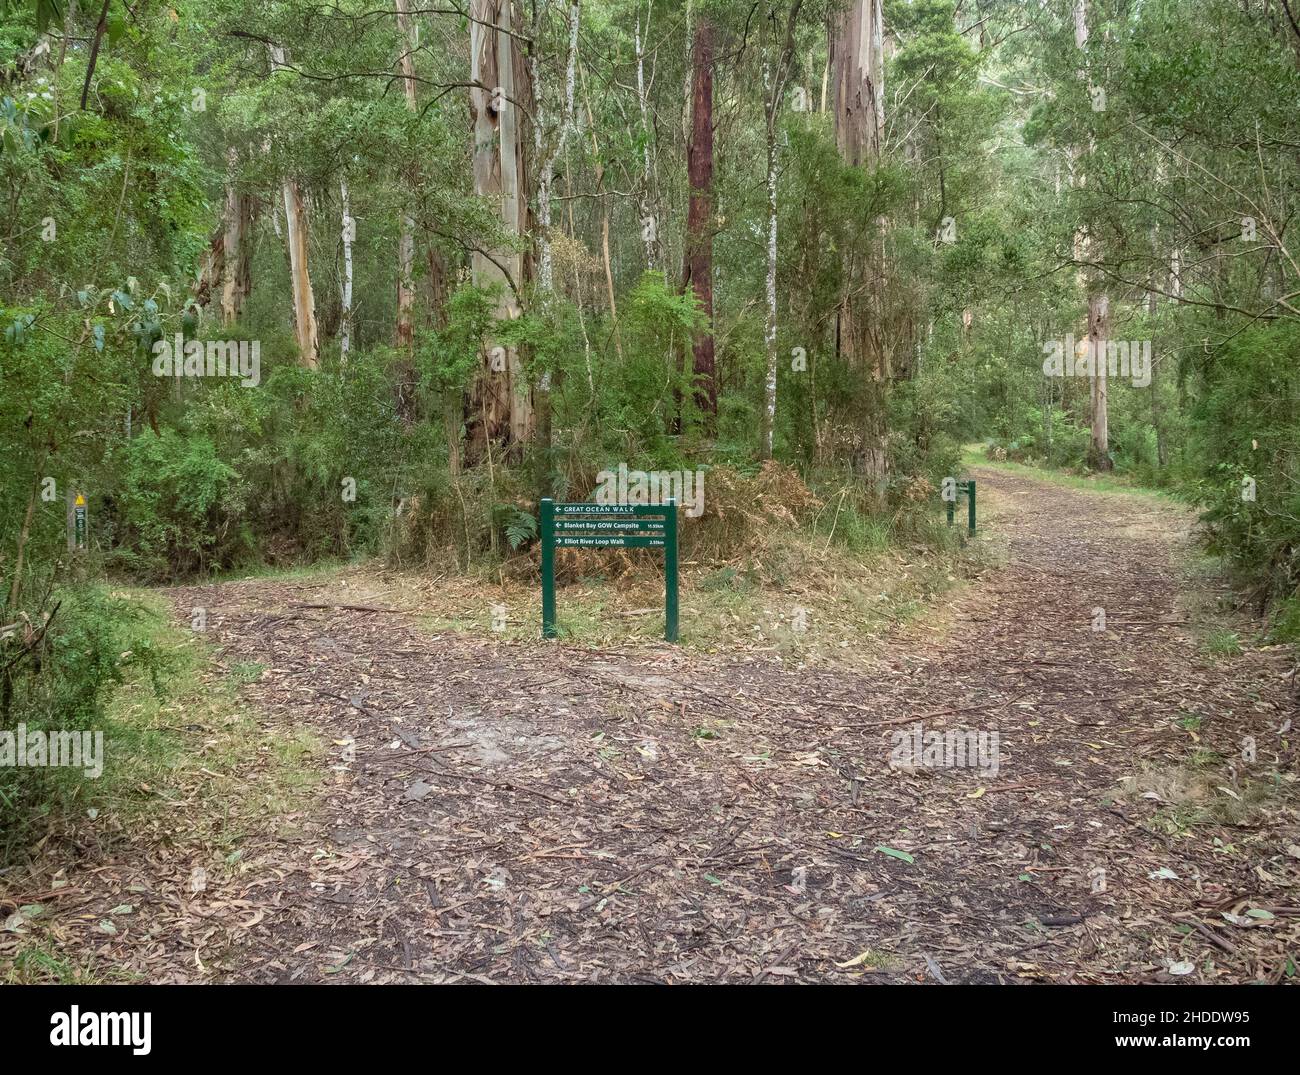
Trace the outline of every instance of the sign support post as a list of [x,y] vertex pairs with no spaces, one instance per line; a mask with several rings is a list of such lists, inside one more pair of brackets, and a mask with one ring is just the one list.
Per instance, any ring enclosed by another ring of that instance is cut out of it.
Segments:
[[668,642],[678,642],[679,597],[678,590],[678,569],[677,508],[676,501],[670,498],[665,504],[665,604],[666,616],[665,637]]
[[540,513],[542,595],[542,633],[544,638],[556,638],[555,582],[554,577],[554,502],[550,497],[541,500]]
[[556,503],[550,498],[542,498],[539,507],[539,534],[541,542],[542,636],[549,639],[557,637],[555,586],[555,548],[639,548],[662,549],[664,553],[665,595],[665,639],[670,642],[678,641],[679,621],[678,515],[676,500],[670,499],[660,505],[604,505],[592,503]]

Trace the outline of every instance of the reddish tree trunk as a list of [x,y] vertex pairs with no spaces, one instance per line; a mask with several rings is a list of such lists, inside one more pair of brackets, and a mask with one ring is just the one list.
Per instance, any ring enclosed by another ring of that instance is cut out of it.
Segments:
[[712,29],[703,19],[696,28],[693,53],[692,125],[688,149],[688,167],[690,188],[684,278],[684,285],[693,288],[708,321],[707,327],[696,336],[693,345],[693,369],[696,379],[695,404],[707,415],[715,416],[717,412],[717,390],[713,317],[711,195],[713,181],[712,72],[713,62]]

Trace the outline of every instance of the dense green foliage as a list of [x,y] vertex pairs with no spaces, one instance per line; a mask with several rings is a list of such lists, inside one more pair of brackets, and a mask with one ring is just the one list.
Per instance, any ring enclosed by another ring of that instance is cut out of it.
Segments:
[[[1044,343],[1086,336],[1088,295],[1107,294],[1112,339],[1148,342],[1155,359],[1149,386],[1110,380],[1108,455],[1118,468],[1202,505],[1207,541],[1230,560],[1284,638],[1300,630],[1300,271],[1287,243],[1300,183],[1300,30],[1269,0],[1091,0],[1086,47],[1077,46],[1073,0],[889,0],[884,5],[884,128],[879,151],[864,166],[846,162],[839,146],[828,37],[847,1],[594,0],[581,4],[572,122],[566,126],[567,3],[519,4],[517,69],[534,83],[520,107],[530,227],[515,235],[501,219],[499,198],[475,192],[469,3],[416,11],[405,33],[390,5],[309,0],[111,3],[105,8],[8,0],[0,33],[0,628],[1,722],[93,720],[128,645],[121,616],[83,587],[96,576],[158,582],[253,566],[382,553],[403,566],[469,565],[528,552],[537,496],[586,497],[603,467],[759,469],[765,403],[767,210],[765,99],[782,45],[790,45],[772,130],[776,151],[775,459],[797,466],[810,488],[852,491],[841,540],[935,510],[934,482],[957,469],[961,444],[978,439],[1011,457],[1081,470],[1094,455],[1088,379],[1044,376]],[[713,29],[712,322],[681,282],[687,223],[692,39],[706,21]],[[156,376],[154,352],[176,337],[260,343],[255,379]],[[485,434],[484,364],[495,345],[520,355],[519,384],[536,399],[536,434],[504,440]],[[296,344],[288,187],[301,192],[320,346],[316,364]],[[237,202],[247,208],[247,298],[229,319],[209,269]],[[516,318],[500,318],[501,284],[475,277],[474,254],[524,254]],[[718,415],[699,405],[691,342],[710,331],[716,343]],[[411,344],[398,325],[399,250],[406,230],[414,243]],[[89,501],[88,549],[67,551],[65,498],[79,489]],[[844,343],[849,307],[867,310],[871,363]],[[872,428],[886,431],[886,463],[872,475],[864,462]],[[542,173],[549,177],[552,229],[539,227]],[[399,57],[410,50],[414,109],[404,95]],[[555,279],[547,292],[536,271],[545,240]]]

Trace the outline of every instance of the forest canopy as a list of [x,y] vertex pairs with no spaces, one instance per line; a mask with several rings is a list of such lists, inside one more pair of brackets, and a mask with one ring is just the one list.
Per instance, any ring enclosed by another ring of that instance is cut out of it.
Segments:
[[[1234,565],[1248,599],[1288,638],[1299,632],[1300,270],[1293,252],[1300,122],[1300,28],[1288,0],[446,0],[436,2],[3,0],[0,57],[0,553],[8,647],[2,708],[36,687],[25,654],[58,609],[71,630],[78,603],[63,591],[74,577],[163,581],[373,553],[406,565],[469,568],[529,554],[541,496],[583,499],[617,466],[750,477],[784,466],[865,524],[904,535],[971,441],[998,457],[1087,472],[1115,470],[1199,505],[1207,544]],[[67,687],[92,708],[115,659],[105,638],[102,668],[69,670]],[[90,520],[85,558],[70,539],[76,497]]]

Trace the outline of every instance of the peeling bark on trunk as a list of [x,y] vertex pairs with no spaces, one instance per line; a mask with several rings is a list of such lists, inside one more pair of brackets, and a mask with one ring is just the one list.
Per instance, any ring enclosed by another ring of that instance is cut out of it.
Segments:
[[319,346],[314,297],[308,269],[308,227],[306,209],[296,181],[287,178],[283,182],[283,195],[286,223],[285,231],[290,261],[295,328],[300,364],[307,368],[317,369],[319,362]]
[[203,309],[209,308],[215,300],[221,308],[223,325],[228,327],[238,318],[250,289],[250,260],[249,239],[252,224],[253,206],[251,197],[238,191],[236,180],[238,160],[234,147],[227,151],[228,168],[224,191],[224,201],[221,221],[212,233],[202,269],[193,290],[194,304]]
[[[883,306],[881,295],[884,286],[883,221],[880,221],[880,247],[868,258],[845,266],[846,289],[839,317],[839,334],[847,360],[862,372],[864,397],[858,467],[866,483],[882,494],[888,475],[886,406],[892,371],[882,332]],[[873,167],[879,158],[883,133],[883,18],[880,0],[857,0],[841,15],[832,47],[836,143],[845,162],[853,167]]]
[[[318,331],[314,298],[308,267],[308,219],[303,197],[295,179],[286,176],[282,181],[282,196],[285,215],[285,237],[289,256],[294,320],[300,365],[313,370],[319,367]],[[284,51],[277,46],[271,46],[271,63],[273,72],[284,65]]]
[[1109,304],[1106,294],[1093,294],[1089,299],[1088,338],[1093,360],[1093,374],[1091,380],[1092,426],[1090,454],[1090,465],[1097,470],[1111,470],[1113,465],[1108,448],[1108,375],[1106,359],[1106,343],[1109,333]]
[[833,45],[835,128],[837,145],[845,162],[854,167],[872,164],[878,159],[883,121],[883,89],[880,76],[880,0],[855,0],[841,17]]
[[251,292],[251,237],[254,214],[252,197],[227,187],[227,199],[224,243],[225,255],[222,275],[221,300],[223,326],[229,327],[237,321]]
[[[472,0],[470,11],[471,80],[470,108],[474,134],[474,192],[498,205],[500,218],[508,233],[521,237],[527,234],[526,174],[522,108],[528,104],[528,78],[514,33],[517,29],[510,0]],[[490,342],[485,348],[467,411],[471,450],[479,457],[487,456],[489,444],[517,453],[532,439],[534,428],[533,393],[515,347],[497,347]],[[478,287],[500,286],[495,313],[499,320],[512,320],[521,314],[520,296],[527,268],[524,255],[515,249],[477,249],[472,256],[473,279]],[[494,362],[494,351],[502,361]],[[505,368],[493,371],[494,364]]]
[[236,179],[239,157],[233,147],[226,152],[228,165],[222,221],[213,235],[208,257],[195,294],[196,305],[207,307],[215,298],[221,308],[223,325],[228,328],[238,319],[251,289],[251,236],[254,203],[251,196],[238,190]]
[[194,304],[201,309],[207,309],[211,304],[214,292],[219,292],[222,278],[225,272],[225,251],[226,229],[224,218],[210,236],[208,249],[205,254],[203,264],[192,290]]
[[693,370],[696,382],[696,406],[711,418],[717,415],[717,390],[713,320],[713,287],[712,280],[713,238],[711,204],[713,176],[713,114],[712,91],[713,69],[712,30],[707,21],[701,19],[695,31],[691,101],[691,131],[687,152],[690,193],[688,213],[684,285],[693,289],[707,319],[707,327],[696,335],[693,345]]

